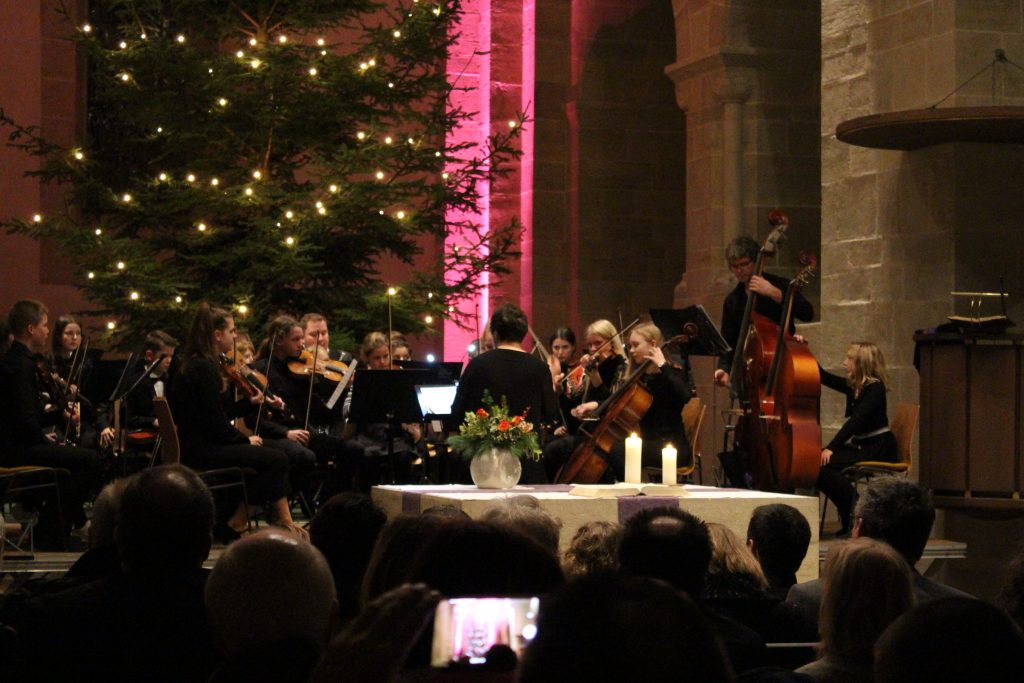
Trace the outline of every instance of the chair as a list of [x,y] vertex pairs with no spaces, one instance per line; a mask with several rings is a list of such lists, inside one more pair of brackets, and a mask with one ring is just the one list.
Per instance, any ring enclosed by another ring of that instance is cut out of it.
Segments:
[[[879,461],[859,461],[843,469],[843,475],[856,486],[860,483],[867,483],[873,476],[880,475],[907,476],[912,466],[912,448],[913,440],[918,424],[920,408],[918,404],[901,403],[896,406],[895,413],[890,425],[890,429],[897,443],[897,458],[895,462]],[[822,510],[819,534],[823,530],[828,501],[826,497]]]
[[4,526],[14,527],[11,522],[19,523],[21,528],[17,540],[13,540],[4,533],[0,533],[1,542],[18,552],[25,552],[23,547],[27,539],[29,546],[27,551],[34,554],[34,529],[38,522],[38,513],[27,513],[13,514],[13,506],[19,494],[34,491],[52,490],[58,518],[60,536],[63,541],[65,527],[64,522],[59,483],[60,475],[70,476],[67,471],[54,468],[35,466],[19,466],[7,468],[0,466],[0,507],[8,506],[8,514],[3,517],[7,522]]
[[[707,407],[698,397],[694,397],[684,405],[681,415],[687,439],[691,447],[692,457],[689,463],[677,468],[677,481],[681,481],[697,470],[699,481],[703,484],[703,474],[702,470],[700,436]],[[651,482],[651,475],[661,475],[661,469],[657,467],[643,467],[642,472],[642,480]]]
[[[160,439],[160,456],[161,464],[167,465],[174,464],[180,464],[181,459],[180,446],[176,425],[168,402],[166,397],[153,397],[153,404],[159,425]],[[222,468],[196,471],[199,476],[211,491],[235,488],[240,488],[243,500],[248,510],[248,499],[245,478],[246,471],[239,467]]]

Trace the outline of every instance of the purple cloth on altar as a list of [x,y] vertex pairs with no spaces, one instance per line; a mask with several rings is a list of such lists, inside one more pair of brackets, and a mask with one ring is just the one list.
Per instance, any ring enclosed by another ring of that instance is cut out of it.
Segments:
[[[431,487],[418,487],[411,489],[402,489],[402,512],[408,514],[419,514],[421,510],[421,495],[428,494],[463,493],[470,492],[498,491],[493,489],[480,489],[472,485],[463,486]],[[571,485],[565,484],[553,484],[549,485],[537,485],[517,487],[502,491],[511,495],[529,495],[533,493],[558,492],[566,493],[572,489]]]
[[620,524],[624,524],[631,518],[643,510],[668,507],[673,508],[679,508],[679,498],[671,496],[624,496],[618,498],[618,518]]

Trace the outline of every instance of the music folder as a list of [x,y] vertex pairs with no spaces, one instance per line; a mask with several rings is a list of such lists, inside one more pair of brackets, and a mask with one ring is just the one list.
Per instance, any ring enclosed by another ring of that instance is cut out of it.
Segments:
[[699,304],[682,309],[650,309],[649,313],[653,322],[661,331],[666,340],[684,334],[690,337],[690,341],[680,347],[686,355],[697,356],[720,356],[733,350],[722,336],[716,325],[712,322],[703,306]]

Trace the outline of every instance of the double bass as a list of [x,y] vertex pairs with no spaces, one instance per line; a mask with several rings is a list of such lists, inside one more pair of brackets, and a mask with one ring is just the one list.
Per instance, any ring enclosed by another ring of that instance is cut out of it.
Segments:
[[[779,321],[773,321],[755,312],[756,293],[748,294],[730,375],[733,400],[741,403],[737,437],[746,456],[746,465],[754,488],[761,490],[784,491],[815,485],[820,459],[821,437],[818,416],[820,381],[816,361],[805,345],[795,340],[789,332],[794,297],[813,269],[811,264],[789,285]],[[781,211],[773,211],[768,215],[773,230],[759,253],[755,273],[762,276],[765,256],[776,252],[789,221]]]

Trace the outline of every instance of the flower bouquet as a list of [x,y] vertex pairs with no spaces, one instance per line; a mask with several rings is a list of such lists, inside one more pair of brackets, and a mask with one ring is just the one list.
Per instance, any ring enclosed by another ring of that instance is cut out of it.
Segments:
[[537,434],[533,430],[532,424],[525,419],[525,414],[510,417],[507,401],[503,396],[500,403],[495,403],[489,393],[485,392],[483,398],[484,407],[474,412],[467,412],[463,423],[459,429],[459,434],[450,436],[446,442],[452,449],[461,453],[462,457],[471,461],[496,449],[508,451],[519,460],[526,458],[539,460],[541,452]]

